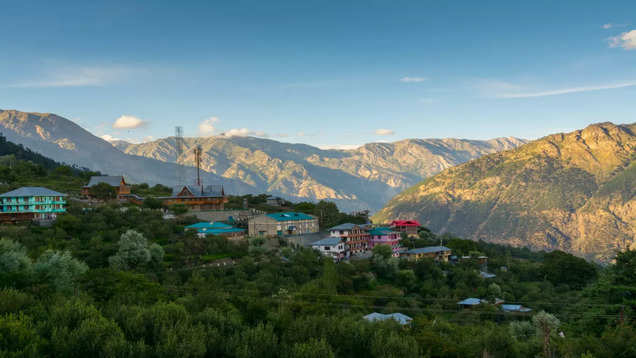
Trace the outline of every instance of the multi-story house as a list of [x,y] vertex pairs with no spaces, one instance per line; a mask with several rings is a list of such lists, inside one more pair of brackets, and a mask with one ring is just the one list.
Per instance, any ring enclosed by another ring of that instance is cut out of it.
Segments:
[[347,256],[363,253],[368,250],[370,237],[368,230],[371,226],[363,224],[361,225],[349,223],[345,223],[331,228],[329,230],[330,237],[335,237],[339,238],[344,242],[347,252]]
[[269,237],[279,237],[291,235],[300,235],[316,233],[319,231],[319,225],[317,217],[303,213],[293,212],[284,212],[280,213],[274,213],[257,216],[248,220],[248,232],[250,236]]
[[173,188],[173,195],[166,197],[158,197],[157,199],[161,200],[165,206],[179,204],[187,206],[191,210],[195,211],[218,210],[224,210],[224,206],[228,201],[222,185],[182,185]]
[[117,199],[124,199],[127,195],[131,194],[131,190],[130,186],[125,181],[123,176],[92,176],[90,179],[88,184],[82,188],[82,195],[86,197],[91,198],[90,191],[91,187],[95,186],[99,184],[104,183],[110,186],[115,188],[116,194]]
[[0,195],[0,221],[5,222],[30,221],[37,221],[41,222],[52,221],[56,219],[57,215],[65,212],[65,200],[66,194],[61,193],[42,187],[22,187],[17,189]]
[[447,247],[443,246],[433,246],[431,247],[415,248],[407,251],[403,254],[410,260],[418,260],[424,258],[429,258],[438,261],[448,262],[448,260],[451,254],[451,250]]
[[418,237],[418,228],[420,227],[420,223],[416,220],[395,220],[391,222],[390,226],[392,230],[397,232],[404,233],[409,237]]
[[379,227],[370,230],[369,233],[370,234],[369,249],[373,249],[375,246],[383,244],[389,245],[392,249],[393,253],[393,257],[399,257],[400,244],[399,244],[401,237],[400,233],[393,231],[389,228],[383,227]]
[[322,254],[326,256],[331,257],[334,261],[338,262],[346,257],[346,250],[345,245],[340,238],[336,237],[328,237],[313,243],[312,244],[312,248],[319,251]]

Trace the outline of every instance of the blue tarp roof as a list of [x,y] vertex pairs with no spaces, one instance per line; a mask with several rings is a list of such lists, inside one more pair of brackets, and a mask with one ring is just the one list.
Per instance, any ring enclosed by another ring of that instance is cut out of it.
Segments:
[[22,197],[43,196],[67,196],[67,194],[60,193],[43,187],[22,187],[12,191],[1,194],[0,197]]
[[477,305],[481,304],[481,299],[477,298],[468,298],[461,301],[457,303],[460,305]]
[[508,304],[502,304],[501,307],[503,311],[512,312],[528,312],[532,310],[529,308],[523,307],[522,305]]
[[483,278],[493,278],[497,276],[494,274],[481,271],[480,272],[480,276]]
[[425,247],[412,249],[406,252],[409,254],[414,254],[431,253],[448,251],[452,251],[448,247],[442,246],[434,246],[430,247]]
[[291,221],[310,220],[314,219],[314,217],[303,213],[295,212],[284,212],[280,213],[275,213],[267,214],[269,217],[274,219],[274,220],[283,222],[284,221]]
[[369,231],[370,235],[386,235],[393,232],[390,228],[382,227],[378,227],[380,228],[375,228]]
[[328,237],[315,242],[310,245],[315,246],[333,246],[339,244],[341,241],[341,239],[336,237]]

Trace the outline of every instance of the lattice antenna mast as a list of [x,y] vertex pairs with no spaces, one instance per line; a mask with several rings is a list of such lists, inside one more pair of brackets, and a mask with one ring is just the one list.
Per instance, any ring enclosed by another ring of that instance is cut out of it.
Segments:
[[197,145],[197,146],[195,149],[196,164],[197,170],[197,183],[196,181],[197,186],[201,186],[200,171],[200,165],[202,149],[201,145]]
[[179,160],[182,156],[184,147],[183,130],[182,126],[175,126],[175,145],[176,159],[175,157],[176,169],[175,177],[177,186],[183,184],[183,166],[179,164]]

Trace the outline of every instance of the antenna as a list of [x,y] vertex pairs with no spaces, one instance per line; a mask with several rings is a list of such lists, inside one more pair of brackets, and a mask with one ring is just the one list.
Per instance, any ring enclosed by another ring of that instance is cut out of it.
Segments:
[[196,181],[197,186],[201,186],[200,173],[200,164],[202,149],[201,145],[197,145],[197,146],[195,149],[195,153],[197,172],[197,183]]
[[183,128],[180,126],[175,126],[175,146],[176,158],[175,156],[176,170],[175,177],[177,186],[183,184],[183,169],[181,165],[179,165],[179,160],[183,153],[184,144],[183,133]]

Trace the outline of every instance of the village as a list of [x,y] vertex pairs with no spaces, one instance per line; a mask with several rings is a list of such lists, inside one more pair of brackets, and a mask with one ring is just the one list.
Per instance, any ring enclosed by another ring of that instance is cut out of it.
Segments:
[[[171,195],[145,198],[133,193],[130,185],[123,176],[99,176],[91,176],[87,184],[80,189],[80,197],[74,199],[90,205],[99,205],[108,200],[140,206],[148,199],[160,204],[164,219],[169,220],[177,217],[168,209],[178,207],[181,213],[187,213],[203,221],[184,226],[184,232],[194,232],[198,238],[212,240],[216,237],[222,237],[232,241],[254,238],[284,241],[286,245],[309,247],[336,263],[371,258],[375,248],[381,245],[388,247],[392,258],[410,261],[428,260],[448,264],[456,264],[461,261],[470,261],[479,263],[479,276],[483,279],[496,278],[495,274],[488,272],[488,258],[484,256],[458,256],[452,254],[452,250],[442,244],[409,248],[401,244],[403,240],[420,238],[421,224],[415,220],[394,220],[390,223],[372,224],[367,219],[365,223],[344,223],[328,228],[321,227],[319,217],[307,213],[291,211],[275,211],[285,209],[286,200],[277,197],[267,196],[266,203],[271,212],[251,208],[245,199],[241,209],[225,208],[228,198],[222,185],[202,185],[198,177],[196,185],[182,185],[173,187]],[[69,195],[43,187],[21,187],[0,195],[0,223],[33,222],[40,225],[49,225],[65,212]],[[456,303],[460,309],[470,309],[483,305],[498,306],[502,312],[521,314],[529,313],[532,309],[516,304],[505,304],[504,300],[499,298],[488,299],[469,297]],[[385,314],[374,312],[362,317],[369,321],[393,320],[402,325],[409,325],[413,318],[399,312]],[[232,264],[232,260],[221,259],[209,265],[216,266]]]

